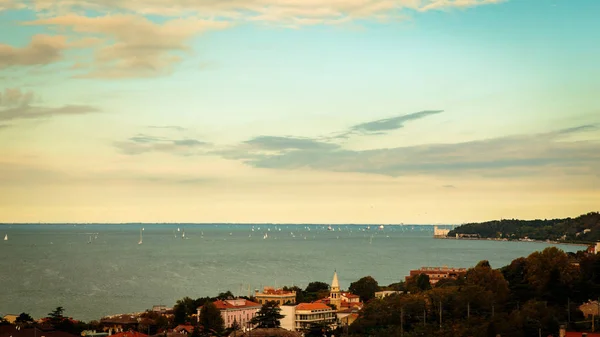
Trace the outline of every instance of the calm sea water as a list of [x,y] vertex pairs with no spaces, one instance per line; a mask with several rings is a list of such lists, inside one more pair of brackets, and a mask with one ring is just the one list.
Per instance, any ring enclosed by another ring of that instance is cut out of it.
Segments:
[[[366,226],[351,225],[333,226],[333,232],[321,225],[171,225],[156,224],[130,225],[0,225],[0,239],[7,233],[9,241],[0,241],[0,314],[27,312],[39,318],[59,306],[64,306],[67,315],[87,321],[111,314],[143,311],[157,304],[173,305],[177,299],[187,296],[194,298],[231,290],[234,294],[247,295],[248,291],[268,286],[297,285],[304,287],[313,280],[330,283],[334,269],[338,271],[341,288],[347,288],[353,281],[371,274],[382,286],[403,280],[411,269],[427,266],[471,267],[484,258],[489,260],[493,267],[501,267],[515,258],[543,249],[550,244],[538,243],[432,239],[433,226],[387,226],[381,231],[372,226],[370,231],[362,231]],[[566,251],[578,251],[581,247],[559,246]],[[138,243],[143,226],[143,245]]]

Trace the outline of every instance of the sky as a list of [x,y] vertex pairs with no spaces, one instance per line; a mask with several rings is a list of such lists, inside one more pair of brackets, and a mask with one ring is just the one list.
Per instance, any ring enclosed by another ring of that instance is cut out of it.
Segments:
[[506,218],[536,219],[570,217],[600,209],[600,19],[600,0],[33,0],[0,0],[0,222],[210,222],[450,224]]

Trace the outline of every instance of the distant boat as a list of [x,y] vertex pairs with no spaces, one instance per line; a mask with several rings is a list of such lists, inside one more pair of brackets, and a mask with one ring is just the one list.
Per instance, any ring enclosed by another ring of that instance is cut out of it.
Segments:
[[138,243],[138,245],[141,245],[143,242],[143,237],[142,233],[143,229],[144,228],[140,229],[140,239]]
[[184,231],[183,229],[181,238],[184,239],[185,239],[185,229]]
[[8,236],[9,235],[5,234],[4,241],[8,241]]
[[384,225],[380,225],[378,228],[380,229],[378,230],[383,230],[384,229]]
[[89,240],[87,243],[90,244],[92,243],[92,238],[90,235]]
[[327,229],[328,231],[332,231],[333,230],[330,224]]

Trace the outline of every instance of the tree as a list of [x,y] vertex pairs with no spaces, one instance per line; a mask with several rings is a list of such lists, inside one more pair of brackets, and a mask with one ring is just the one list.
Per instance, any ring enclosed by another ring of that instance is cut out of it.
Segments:
[[316,293],[320,291],[329,291],[329,286],[327,283],[316,281],[318,282],[310,282],[307,286],[305,290],[308,293]]
[[231,291],[226,291],[228,292],[218,293],[220,294],[216,297],[221,300],[233,299],[235,297]]
[[198,305],[197,304],[198,300],[194,300],[189,297],[185,297],[177,301],[173,309],[174,313],[174,324],[183,324],[189,321],[190,317],[197,312]]
[[34,321],[34,319],[27,313],[22,312],[15,320],[16,323],[25,324],[33,323]]
[[350,292],[359,296],[362,301],[366,302],[373,298],[374,298],[375,292],[379,291],[379,287],[378,283],[374,278],[370,276],[366,276],[352,283],[349,288]]
[[221,315],[220,311],[213,302],[207,302],[202,307],[200,311],[199,323],[203,328],[204,333],[214,332],[220,335],[224,330],[224,321]]
[[60,307],[56,307],[53,311],[48,314],[48,316],[50,323],[54,325],[59,324],[66,318],[63,315],[64,311],[64,307],[58,306]]
[[280,319],[286,316],[280,314],[281,309],[280,309],[275,301],[269,301],[264,304],[258,312],[255,317],[252,318],[251,323],[256,326],[260,328],[276,328],[280,327]]

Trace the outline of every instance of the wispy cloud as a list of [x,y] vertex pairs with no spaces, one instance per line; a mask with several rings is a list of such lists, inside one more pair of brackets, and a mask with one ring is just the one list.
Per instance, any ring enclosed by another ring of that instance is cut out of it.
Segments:
[[323,142],[310,138],[288,137],[264,136],[259,136],[244,142],[252,148],[257,149],[280,151],[281,150],[329,150],[338,148],[339,145]]
[[53,27],[63,30],[67,29],[80,36],[84,36],[82,47],[89,46],[96,47],[93,61],[86,64],[79,64],[77,68],[89,70],[78,77],[112,78],[153,77],[171,73],[175,65],[181,61],[181,54],[192,52],[187,42],[192,36],[209,29],[218,29],[227,27],[229,23],[220,21],[186,18],[188,19],[171,19],[161,24],[155,23],[143,17],[134,15],[110,15],[91,17],[74,14],[70,14],[38,19],[23,24]]
[[[533,135],[520,135],[450,144],[433,144],[357,151],[334,146],[315,146],[301,148],[297,147],[287,150],[280,146],[281,151],[268,153],[245,148],[222,153],[225,158],[242,160],[248,165],[259,168],[282,169],[290,170],[304,168],[327,171],[368,173],[395,176],[410,174],[488,174],[505,170],[512,170],[513,175],[533,170],[537,172],[549,169],[569,170],[576,167],[579,172],[594,173],[600,162],[600,143],[596,141],[568,141],[563,138],[568,134],[581,133],[598,129],[593,125],[582,126]],[[274,151],[275,147],[263,147]]]
[[197,1],[193,0],[183,0],[175,2],[167,0],[81,0],[77,1],[35,0],[15,0],[37,10],[52,13],[62,13],[80,9],[91,9],[101,12],[131,12],[145,15],[149,14],[167,17],[178,17],[184,15],[193,15],[198,17],[209,18],[217,17],[236,22],[262,22],[294,27],[305,25],[336,24],[357,20],[369,19],[374,20],[385,20],[404,17],[409,11],[421,11],[442,10],[452,8],[462,8],[500,3],[504,0],[348,0],[344,1],[336,0],[230,0],[226,1],[218,0]]
[[167,126],[148,126],[148,128],[153,129],[162,129],[178,131],[182,131],[182,132],[187,130],[188,129],[180,126],[175,126],[169,125]]
[[45,65],[61,60],[63,56],[63,51],[67,49],[66,37],[62,36],[40,35],[33,36],[29,44],[21,48],[15,47],[5,44],[0,44],[0,69],[6,68],[12,66],[22,66]]
[[203,152],[199,150],[208,147],[212,144],[195,139],[188,138],[178,139],[173,139],[151,136],[140,134],[123,141],[114,142],[114,145],[121,153],[129,155],[136,155],[153,152],[161,152],[182,155],[188,155],[199,154]]
[[412,121],[424,118],[428,116],[438,114],[443,112],[443,110],[427,110],[395,117],[377,120],[356,125],[355,125],[350,128],[350,132],[356,132],[364,134],[380,134],[399,129],[403,128],[406,122]]
[[79,115],[98,112],[100,111],[98,108],[86,105],[66,105],[58,107],[54,107],[32,106],[31,104],[34,100],[34,96],[33,92],[24,92],[19,89],[11,88],[7,88],[0,96],[0,121],[4,121],[24,119],[44,119],[62,115]]

